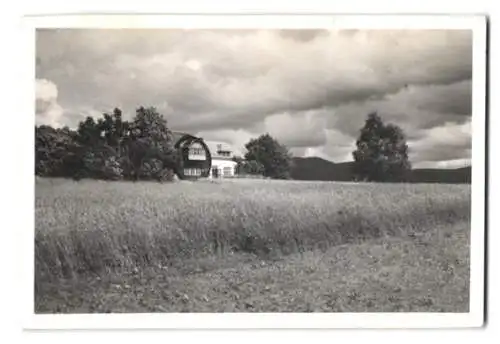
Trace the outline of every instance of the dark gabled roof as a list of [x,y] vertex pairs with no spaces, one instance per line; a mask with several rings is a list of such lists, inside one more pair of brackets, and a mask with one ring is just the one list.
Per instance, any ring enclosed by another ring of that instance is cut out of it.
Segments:
[[[209,150],[214,156],[214,158],[219,159],[226,160],[224,159],[231,160],[232,160],[232,157],[227,157],[229,158],[219,156],[218,153],[220,147],[222,151],[226,151],[232,153],[233,151],[231,146],[225,142],[221,141],[207,141],[203,140],[207,146]],[[193,135],[185,132],[175,131],[170,131],[172,132],[174,144],[180,140],[183,136],[188,135]]]

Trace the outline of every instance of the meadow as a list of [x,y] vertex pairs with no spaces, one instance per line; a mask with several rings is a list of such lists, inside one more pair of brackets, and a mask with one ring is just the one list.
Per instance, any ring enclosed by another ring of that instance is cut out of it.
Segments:
[[60,179],[37,179],[35,193],[35,309],[36,313],[147,312],[389,312],[397,311],[469,312],[470,185],[422,184],[387,184],[248,180],[237,180],[160,183],[107,182],[84,180],[78,182]]

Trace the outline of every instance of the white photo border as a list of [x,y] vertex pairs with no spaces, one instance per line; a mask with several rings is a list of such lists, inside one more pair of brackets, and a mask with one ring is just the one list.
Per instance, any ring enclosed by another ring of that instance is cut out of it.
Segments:
[[[456,14],[452,15],[381,15],[377,14],[361,15],[296,14],[292,15],[241,14],[155,15],[80,15],[28,16],[23,18],[22,29],[26,44],[26,54],[22,56],[27,72],[21,76],[26,86],[26,100],[21,111],[34,114],[35,48],[35,29],[40,28],[131,28],[240,29],[244,28],[345,29],[464,29],[473,31],[472,158],[470,277],[470,300],[469,313],[172,313],[114,314],[34,314],[34,227],[22,233],[22,276],[24,301],[23,324],[24,329],[210,329],[321,328],[436,328],[481,327],[484,321],[485,245],[485,201],[486,106],[487,19],[485,16]],[[34,225],[34,211],[29,215]]]

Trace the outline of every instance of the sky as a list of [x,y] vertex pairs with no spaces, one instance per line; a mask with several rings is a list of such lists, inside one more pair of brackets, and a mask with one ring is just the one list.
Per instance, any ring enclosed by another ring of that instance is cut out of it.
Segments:
[[472,30],[243,30],[101,29],[38,29],[36,42],[36,124],[76,127],[86,116],[100,117],[118,106],[129,120],[139,106],[153,106],[166,117],[170,129],[199,135],[206,140],[227,142],[238,155],[244,153],[244,145],[252,138],[267,132],[287,146],[295,156],[316,156],[335,162],[351,161],[356,139],[368,114],[376,111],[385,122],[399,125],[407,135],[410,160],[414,168],[453,168],[469,165],[471,158],[472,76]]

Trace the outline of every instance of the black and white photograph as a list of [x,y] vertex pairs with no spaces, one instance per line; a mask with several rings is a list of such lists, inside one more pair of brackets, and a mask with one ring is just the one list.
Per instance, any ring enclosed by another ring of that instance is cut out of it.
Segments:
[[[34,102],[34,204],[33,315],[228,313],[377,314],[474,314],[482,320],[482,300],[484,212],[485,51],[473,49],[478,39],[483,42],[486,29],[484,18],[471,16],[469,24],[455,26],[452,15],[440,25],[383,26],[390,22],[379,17],[378,26],[333,25],[259,25],[259,18],[254,18],[254,26],[109,26],[45,26],[33,28]],[[418,20],[409,16],[408,24]]]

